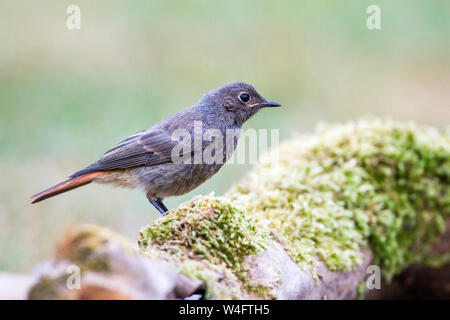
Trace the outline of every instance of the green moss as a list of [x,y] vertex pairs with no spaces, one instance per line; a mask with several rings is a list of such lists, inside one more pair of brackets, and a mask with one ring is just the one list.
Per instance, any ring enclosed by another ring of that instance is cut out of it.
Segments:
[[358,284],[356,290],[357,291],[356,295],[356,299],[359,300],[363,300],[365,296],[366,290],[367,289],[366,282],[365,280],[360,280]]
[[320,128],[314,135],[299,137],[282,145],[277,155],[272,153],[241,183],[230,190],[226,195],[231,201],[210,196],[196,198],[142,229],[139,242],[140,250],[147,255],[172,261],[183,274],[205,282],[206,298],[244,298],[246,292],[261,297],[271,297],[271,290],[249,279],[245,261],[246,256],[259,254],[272,238],[280,242],[295,261],[318,277],[315,266],[319,257],[332,270],[351,270],[362,262],[361,245],[370,247],[374,255],[375,263],[379,265],[388,280],[412,262],[431,261],[426,252],[430,245],[445,229],[445,222],[450,214],[450,135],[430,128],[387,121],[362,121],[345,125]]
[[450,253],[445,253],[447,254],[442,254],[441,256],[425,257],[424,261],[423,262],[425,265],[436,268],[439,268],[450,263]]
[[369,245],[375,255],[375,264],[379,264],[387,280],[411,262],[422,261],[429,246],[445,228],[445,220],[450,214],[450,141],[448,133],[443,134],[432,128],[394,122],[374,120],[320,128],[314,135],[299,137],[282,145],[276,154],[270,155],[242,182],[226,194],[233,202],[241,205],[273,231],[274,236],[284,243],[287,250],[299,264],[305,267],[314,266],[315,256],[320,257],[331,270],[350,270],[361,262],[362,255],[360,245]]
[[186,260],[182,261],[178,261],[178,271],[193,279],[203,280],[205,292],[204,299],[244,299],[242,287],[242,283],[236,275],[229,269],[223,265],[215,265],[209,262],[193,260]]
[[131,243],[126,239],[116,234],[105,228],[89,225],[82,225],[67,232],[57,251],[56,258],[59,259],[68,259],[80,267],[82,271],[88,270],[107,273],[110,272],[110,255],[104,250],[101,249],[106,246],[107,246],[110,241],[116,241],[121,244],[124,249],[132,252],[136,252]]
[[[157,220],[140,231],[139,247],[151,255],[161,257],[161,254],[169,259],[177,259],[181,263],[180,270],[191,277],[203,280],[212,279],[217,283],[217,277],[212,277],[209,271],[214,270],[214,274],[227,273],[230,280],[230,271],[236,278],[231,287],[237,288],[241,283],[247,291],[262,293],[262,288],[249,282],[246,266],[244,262],[244,257],[250,255],[256,255],[264,249],[268,239],[268,233],[261,228],[257,228],[255,218],[248,216],[245,211],[233,205],[226,200],[209,196],[205,197],[199,197],[170,212],[168,216]],[[188,259],[203,263],[202,264],[186,265]],[[209,281],[208,289],[213,290],[213,281]],[[214,295],[209,290],[208,295]],[[232,293],[229,297],[233,297]]]
[[41,277],[37,283],[31,287],[27,298],[30,300],[48,300],[57,299],[61,294],[61,289],[62,285],[66,283],[68,275],[64,274],[56,278],[51,278],[47,276]]

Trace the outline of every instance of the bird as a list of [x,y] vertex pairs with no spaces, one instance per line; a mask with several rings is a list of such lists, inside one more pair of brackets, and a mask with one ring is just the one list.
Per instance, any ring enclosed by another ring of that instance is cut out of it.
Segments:
[[95,162],[71,175],[68,179],[33,196],[28,200],[32,204],[93,182],[143,190],[149,202],[163,215],[167,215],[169,211],[163,202],[164,198],[182,195],[191,191],[213,176],[231,156],[236,147],[243,124],[262,108],[282,106],[281,104],[267,100],[258,93],[252,85],[242,82],[235,82],[213,90],[205,94],[194,104],[158,122],[152,127],[134,134],[125,139],[109,150]]

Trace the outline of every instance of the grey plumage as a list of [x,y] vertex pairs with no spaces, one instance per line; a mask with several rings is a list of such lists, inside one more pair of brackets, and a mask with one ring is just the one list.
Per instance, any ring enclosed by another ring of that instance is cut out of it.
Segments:
[[[181,142],[172,137],[175,130],[184,130],[194,137],[194,129],[196,121],[200,121],[203,131],[213,129],[220,131],[225,139],[228,130],[237,131],[241,130],[242,124],[262,108],[268,106],[279,106],[279,104],[267,101],[249,84],[239,82],[227,85],[209,92],[193,105],[157,123],[151,128],[137,133],[124,140],[108,151],[95,163],[73,174],[70,179],[74,180],[96,173],[92,178],[93,182],[113,184],[125,187],[139,188],[145,191],[149,201],[160,201],[166,197],[180,195],[190,191],[204,182],[218,171],[230,155],[224,149],[222,163],[173,163],[172,150]],[[195,152],[202,152],[212,141],[203,141],[198,147],[191,139],[192,149],[182,156],[193,156]],[[230,150],[235,149],[239,134],[236,131],[236,137]],[[38,196],[33,202],[41,201]],[[48,198],[52,193],[44,195]],[[99,171],[106,173],[98,175]],[[227,141],[223,140],[224,147]],[[47,193],[52,190],[48,188]]]

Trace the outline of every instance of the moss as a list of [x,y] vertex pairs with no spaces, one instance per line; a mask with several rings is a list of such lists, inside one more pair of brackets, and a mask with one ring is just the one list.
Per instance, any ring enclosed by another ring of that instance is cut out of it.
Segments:
[[[227,275],[225,282],[229,281],[228,285],[234,293],[228,292],[227,297],[234,297],[241,285],[248,291],[264,295],[264,288],[251,283],[248,278],[247,268],[243,257],[250,255],[256,255],[266,248],[269,233],[258,227],[254,217],[249,217],[245,211],[233,205],[227,200],[208,196],[197,198],[170,212],[168,216],[159,219],[141,230],[139,244],[140,248],[152,256],[165,257],[170,260],[176,259],[180,267],[180,271],[191,277],[207,281],[207,294],[217,296],[217,292],[214,288],[217,281],[217,274]],[[188,259],[199,262],[188,264]]]
[[366,290],[366,284],[365,280],[360,280],[358,284],[356,290],[356,299],[359,300],[363,300],[365,296]]
[[65,234],[64,238],[59,245],[57,249],[56,256],[56,260],[68,259],[80,267],[81,271],[85,271],[88,270],[107,273],[110,272],[110,255],[105,251],[100,248],[107,246],[110,241],[116,241],[120,243],[125,250],[129,250],[131,252],[136,252],[132,244],[128,240],[105,228],[89,225],[83,225],[76,228],[71,229]]
[[61,289],[62,285],[66,283],[68,275],[64,274],[56,278],[53,278],[46,276],[41,277],[37,283],[33,286],[31,288],[28,294],[28,299],[33,300],[49,300],[56,299],[61,296]]
[[370,246],[377,263],[388,280],[412,262],[431,261],[426,253],[429,247],[445,229],[445,222],[450,214],[450,129],[443,134],[435,129],[388,121],[373,120],[336,126],[324,126],[313,135],[298,137],[282,145],[276,154],[268,155],[256,169],[241,183],[232,188],[226,195],[231,201],[210,196],[197,198],[170,212],[168,216],[157,220],[141,230],[139,244],[141,251],[147,255],[172,261],[182,273],[205,282],[206,298],[244,298],[246,292],[261,297],[271,297],[272,290],[250,280],[244,257],[259,254],[271,239],[281,242],[294,260],[318,278],[315,267],[318,256],[332,270],[351,270],[362,262],[361,246]]
[[445,253],[447,254],[442,254],[441,256],[425,257],[424,261],[423,262],[425,265],[436,268],[440,268],[450,263],[450,253]]
[[269,227],[297,262],[308,268],[314,265],[315,257],[320,257],[331,270],[349,270],[361,263],[362,255],[360,245],[369,245],[375,257],[375,263],[379,265],[388,280],[409,263],[425,259],[427,249],[445,228],[445,220],[450,214],[450,142],[448,131],[442,135],[437,129],[388,121],[372,120],[337,126],[322,126],[314,135],[299,137],[282,145],[276,154],[269,155],[250,175],[226,194],[233,202],[245,207],[252,216],[257,217],[261,224]]
[[193,279],[203,280],[205,292],[204,299],[244,299],[241,283],[242,283],[232,271],[223,265],[216,265],[203,261],[189,260],[185,260],[178,263],[178,271]]

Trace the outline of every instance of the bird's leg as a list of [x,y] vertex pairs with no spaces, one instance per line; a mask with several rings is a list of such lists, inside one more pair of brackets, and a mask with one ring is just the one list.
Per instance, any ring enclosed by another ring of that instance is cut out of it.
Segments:
[[168,214],[168,210],[166,206],[163,203],[161,199],[153,200],[154,199],[149,199],[150,203],[164,216],[166,216]]

